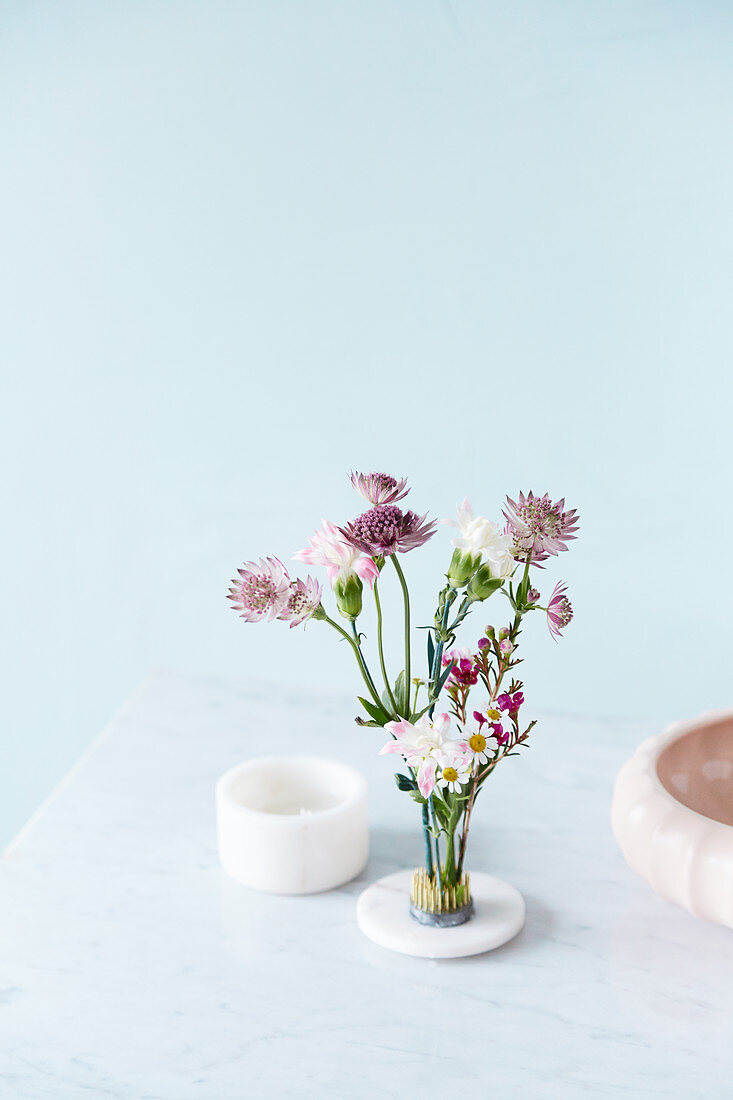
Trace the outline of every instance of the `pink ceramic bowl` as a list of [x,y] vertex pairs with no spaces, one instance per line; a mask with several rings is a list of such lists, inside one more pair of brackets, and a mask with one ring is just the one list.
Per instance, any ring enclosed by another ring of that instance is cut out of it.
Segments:
[[697,917],[733,927],[733,711],[709,713],[693,722],[673,725],[661,734],[643,742],[619,772],[615,786],[612,811],[612,830],[630,867],[646,879],[660,896],[685,907]]

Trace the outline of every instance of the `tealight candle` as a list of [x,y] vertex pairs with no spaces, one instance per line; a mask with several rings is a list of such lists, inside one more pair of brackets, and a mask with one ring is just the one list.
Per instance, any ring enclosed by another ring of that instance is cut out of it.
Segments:
[[259,758],[234,767],[220,778],[216,788],[219,857],[225,871],[235,879],[255,889],[282,894],[307,894],[333,889],[361,873],[368,859],[368,821],[367,786],[364,777],[351,766],[337,761],[310,757],[273,757]]

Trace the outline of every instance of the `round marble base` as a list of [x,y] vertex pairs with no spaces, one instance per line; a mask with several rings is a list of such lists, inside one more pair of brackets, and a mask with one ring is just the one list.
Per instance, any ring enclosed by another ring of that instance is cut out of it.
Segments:
[[456,958],[482,953],[500,946],[514,937],[522,929],[525,919],[525,905],[521,894],[512,886],[496,878],[480,872],[470,873],[471,891],[475,906],[475,916],[465,924],[447,928],[438,928],[420,924],[409,913],[409,902],[412,870],[404,870],[382,878],[362,892],[357,903],[357,921],[362,932],[380,946],[409,955],[428,958]]

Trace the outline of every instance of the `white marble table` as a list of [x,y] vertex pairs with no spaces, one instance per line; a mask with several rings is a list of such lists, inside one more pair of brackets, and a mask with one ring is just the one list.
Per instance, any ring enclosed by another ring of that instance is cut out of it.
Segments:
[[[226,1100],[237,1097],[527,1097],[729,1098],[733,1090],[733,935],[664,903],[626,869],[609,831],[609,798],[616,768],[651,727],[546,716],[526,757],[508,761],[483,797],[473,836],[472,864],[513,881],[528,900],[527,927],[513,942],[491,954],[465,960],[432,962],[391,954],[363,939],[354,922],[355,899],[365,883],[421,857],[415,806],[393,786],[390,761],[375,755],[380,733],[351,726],[348,697],[319,700],[256,687],[157,675],[144,684],[2,857],[0,864],[0,1095],[4,1098],[133,1098],[137,1100]],[[334,893],[294,899],[256,894],[226,879],[216,861],[212,787],[218,774],[242,758],[291,747],[347,759],[368,773],[372,802],[373,856],[363,878]]]

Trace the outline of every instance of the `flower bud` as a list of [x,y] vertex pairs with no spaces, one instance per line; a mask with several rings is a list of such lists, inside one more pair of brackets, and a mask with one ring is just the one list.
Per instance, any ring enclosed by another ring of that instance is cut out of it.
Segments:
[[500,649],[502,656],[506,657],[510,656],[514,649],[512,642],[508,638],[500,641]]
[[352,621],[358,617],[362,610],[362,601],[363,583],[356,573],[352,573],[345,579],[338,579],[334,585],[334,592],[339,612],[344,617]]
[[498,637],[500,642],[505,639],[509,637],[510,631],[508,627],[504,627],[500,629]]
[[538,602],[540,598],[540,593],[535,587],[530,587],[528,591],[526,599],[528,604],[532,605]]
[[484,632],[485,636],[492,642],[495,638],[495,631],[493,625],[486,625]]
[[467,595],[472,601],[482,601],[486,599],[496,591],[503,585],[504,581],[493,577],[488,565],[482,565],[477,570],[473,576],[468,586]]
[[481,561],[481,555],[473,555],[457,547],[453,553],[450,565],[446,575],[451,588],[460,588],[467,584],[480,565]]

